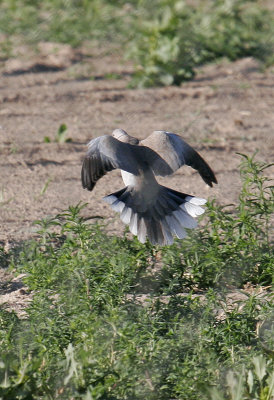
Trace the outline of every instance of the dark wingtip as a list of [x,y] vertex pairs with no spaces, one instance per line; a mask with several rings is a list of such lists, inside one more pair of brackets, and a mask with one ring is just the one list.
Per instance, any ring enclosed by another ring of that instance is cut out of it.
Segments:
[[218,184],[218,183],[217,179],[213,171],[211,169],[212,173],[211,182],[211,188],[213,186],[212,182],[216,184]]
[[205,180],[207,184],[211,187],[213,187],[213,183],[218,184],[217,178],[216,177],[214,173],[211,168],[210,168],[207,163],[208,171],[208,175],[206,180]]
[[195,157],[194,156],[189,164],[186,164],[191,166],[198,171],[200,175],[205,182],[205,183],[211,187],[213,187],[213,183],[217,184],[218,183],[215,175],[213,171],[206,161],[201,157],[199,153],[198,153],[192,149],[194,153]]
[[82,187],[87,190],[92,191],[95,185],[95,184],[91,179],[90,170],[90,166],[89,159],[87,158],[85,158],[82,165],[81,173],[81,177]]
[[211,176],[205,176],[201,175],[201,176],[205,182],[208,186],[213,187],[213,183],[217,184],[218,182],[213,172],[211,172],[213,173],[209,175]]

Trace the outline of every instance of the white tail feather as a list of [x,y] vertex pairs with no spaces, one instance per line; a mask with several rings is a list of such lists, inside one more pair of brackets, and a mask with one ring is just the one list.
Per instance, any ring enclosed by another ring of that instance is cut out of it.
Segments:
[[122,202],[118,200],[116,200],[111,206],[114,211],[121,213],[125,207],[125,204]]
[[173,213],[180,222],[183,227],[186,228],[192,229],[196,228],[197,225],[197,221],[192,218],[187,212],[180,207],[179,210],[174,211]]
[[196,217],[203,214],[204,213],[204,209],[201,207],[189,202],[187,202],[181,206],[190,216],[195,217]]
[[132,232],[133,235],[138,235],[138,215],[137,213],[133,213],[131,219],[129,227],[131,232]]
[[203,205],[208,201],[205,199],[196,197],[188,196],[187,196],[185,200],[190,203],[192,204],[199,205]]
[[163,232],[165,240],[166,245],[171,245],[173,242],[173,238],[172,234],[170,230],[170,228],[166,220],[166,218],[165,217],[162,221],[161,219],[161,224],[163,228]]
[[129,224],[130,222],[131,217],[132,213],[132,210],[130,208],[126,207],[125,207],[121,214],[121,218],[122,220],[125,224]]
[[144,218],[141,218],[140,221],[138,229],[138,239],[141,243],[145,243],[147,235],[147,230],[145,224]]
[[171,215],[167,215],[165,218],[168,224],[170,229],[179,239],[182,239],[187,236],[186,232],[180,223],[172,213]]
[[162,186],[154,203],[146,204],[145,197],[142,199],[142,192],[134,193],[131,186],[103,198],[105,201],[110,204],[114,211],[119,212],[121,220],[128,225],[132,234],[137,235],[138,239],[141,243],[145,242],[147,238],[154,244],[169,245],[173,243],[173,234],[180,239],[186,238],[187,233],[185,229],[192,229],[197,226],[197,222],[194,218],[204,213],[204,209],[200,206],[206,203],[205,199],[195,197],[178,192],[169,189]]

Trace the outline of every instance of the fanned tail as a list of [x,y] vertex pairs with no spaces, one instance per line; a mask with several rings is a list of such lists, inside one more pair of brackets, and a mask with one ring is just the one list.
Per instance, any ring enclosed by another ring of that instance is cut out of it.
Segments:
[[204,209],[200,206],[206,203],[205,199],[200,198],[185,194],[160,185],[159,193],[154,202],[147,205],[141,193],[136,191],[134,187],[128,186],[103,198],[103,200],[110,204],[113,210],[120,213],[120,217],[123,222],[128,225],[131,232],[138,237],[139,241],[143,243],[148,239],[153,245],[168,245],[172,244],[174,235],[181,239],[187,235],[186,228],[191,229],[197,227],[197,222],[194,218],[204,213]]

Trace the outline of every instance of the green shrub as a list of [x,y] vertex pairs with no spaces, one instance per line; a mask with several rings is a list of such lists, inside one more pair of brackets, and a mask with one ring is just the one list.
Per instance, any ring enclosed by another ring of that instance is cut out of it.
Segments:
[[40,41],[49,41],[54,42],[67,43],[75,47],[80,45],[85,41],[93,41],[98,39],[112,41],[119,32],[117,28],[121,4],[116,3],[109,1],[94,0],[90,1],[82,0],[69,1],[61,0],[48,0],[41,2],[34,0],[15,0],[11,1],[7,0],[1,0],[0,27],[0,31],[3,35],[3,40],[1,48],[5,49],[9,40],[16,43],[21,41],[34,44]]
[[273,62],[274,43],[273,38],[274,33],[270,10],[265,9],[256,1],[235,0],[223,1],[213,1],[199,2],[197,6],[188,5],[183,1],[175,1],[158,0],[157,4],[160,11],[150,15],[148,20],[137,20],[136,33],[130,46],[129,57],[134,59],[136,63],[136,70],[132,82],[132,86],[149,86],[179,84],[183,81],[192,78],[195,72],[195,67],[223,57],[233,60],[243,57],[252,56],[269,64]]
[[[211,202],[208,212],[209,222],[187,241],[177,241],[174,245],[161,248],[139,243],[137,239],[128,239],[126,234],[121,238],[107,235],[103,226],[89,223],[81,216],[82,204],[72,207],[53,218],[38,221],[38,237],[7,256],[3,251],[2,256],[15,271],[25,274],[24,281],[33,293],[33,298],[22,320],[2,307],[0,311],[0,398],[5,400],[26,399],[133,399],[162,400],[171,399],[190,400],[245,399],[270,400],[273,392],[273,303],[267,291],[257,290],[231,306],[227,301],[227,294],[231,286],[240,291],[246,281],[256,284],[270,284],[272,273],[270,261],[272,256],[269,233],[270,215],[273,205],[273,196],[266,177],[261,174],[268,166],[243,155],[241,166],[243,186],[238,205],[228,212]],[[199,288],[207,289],[201,297]]]
[[180,0],[154,0],[146,2],[140,0],[122,1],[99,0],[85,1],[47,0],[39,3],[35,0],[2,0],[0,16],[0,57],[5,58],[12,56],[14,47],[23,42],[33,45],[40,41],[68,43],[75,47],[87,43],[94,45],[97,40],[102,48],[102,43],[108,43],[107,48],[109,52],[111,43],[113,52],[120,48],[120,53],[127,53],[128,58],[135,63],[135,70],[130,86],[149,86],[177,84],[194,76],[196,67],[223,57],[233,60],[251,55],[267,65],[272,65],[274,58],[274,42],[273,13],[262,6],[260,0],[216,0],[198,1],[193,4]]
[[151,21],[140,22],[140,27],[136,26],[137,34],[130,45],[128,56],[136,61],[136,70],[131,84],[141,86],[149,86],[177,84],[184,80],[192,78],[194,74],[195,58],[195,47],[193,46],[195,38],[194,30],[191,21],[194,17],[195,10],[189,7],[183,7],[177,10],[176,5],[167,5],[162,8],[161,15]]
[[[221,206],[216,204],[215,200],[208,202],[207,223],[203,229],[192,232],[186,240],[178,242],[164,252],[164,261],[167,266],[169,277],[175,275],[179,276],[179,270],[182,274],[176,286],[180,290],[181,285],[190,285],[191,287],[208,288],[215,285],[220,286],[234,285],[241,286],[245,283],[268,285],[273,281],[273,271],[274,257],[270,238],[271,228],[270,220],[274,206],[274,195],[273,188],[270,184],[270,179],[262,174],[270,165],[258,162],[254,158],[243,155],[240,170],[242,181],[242,188],[237,205]],[[177,253],[182,254],[179,258]]]

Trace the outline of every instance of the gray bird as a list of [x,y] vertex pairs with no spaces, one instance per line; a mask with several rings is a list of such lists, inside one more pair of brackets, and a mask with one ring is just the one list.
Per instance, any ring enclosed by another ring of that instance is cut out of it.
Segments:
[[111,136],[107,135],[98,137],[90,141],[88,145],[88,151],[83,162],[81,174],[83,188],[92,191],[97,181],[109,171],[117,168],[121,170],[122,178],[126,186],[122,189],[103,198],[103,200],[110,204],[113,210],[120,213],[121,220],[128,225],[131,232],[138,237],[139,241],[143,243],[148,239],[152,244],[165,245],[172,244],[174,235],[181,239],[186,236],[186,228],[194,228],[198,225],[194,217],[203,214],[204,210],[201,205],[205,204],[206,200],[173,190],[158,183],[155,176],[166,176],[172,174],[183,165],[188,165],[197,170],[204,181],[211,187],[217,182],[215,175],[209,166],[198,153],[179,136],[173,133],[162,131],[155,131],[145,139],[141,141],[129,135],[123,129],[115,129]]

